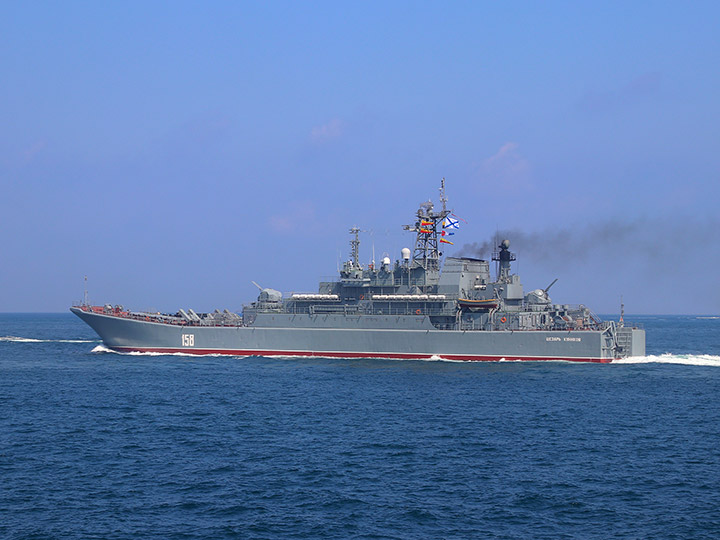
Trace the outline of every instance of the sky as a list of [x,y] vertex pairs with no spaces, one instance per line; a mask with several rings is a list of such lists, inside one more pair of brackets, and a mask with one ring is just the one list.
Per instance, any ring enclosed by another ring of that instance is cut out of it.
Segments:
[[618,313],[621,297],[628,314],[720,314],[720,216],[720,5],[716,2],[108,2],[2,2],[0,16],[0,312],[62,312],[83,297],[85,275],[91,302],[174,312],[179,308],[240,310],[259,293],[251,281],[286,292],[316,292],[319,279],[335,275],[340,261],[349,258],[350,227],[361,227],[361,260],[397,258],[415,239],[403,230],[424,200],[438,201],[439,182],[444,176],[450,208],[466,222],[444,254],[480,256],[494,236],[508,237],[519,261],[514,265],[527,291],[558,281],[551,290],[554,302],[587,305],[598,313]]

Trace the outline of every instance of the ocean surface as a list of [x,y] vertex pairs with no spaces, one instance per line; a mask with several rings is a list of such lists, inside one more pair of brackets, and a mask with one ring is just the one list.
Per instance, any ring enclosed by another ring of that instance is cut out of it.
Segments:
[[648,356],[607,365],[560,363],[467,363],[427,361],[288,359],[117,354],[105,351],[94,333],[71,314],[0,314],[0,539],[186,539],[233,538],[263,539],[578,538],[720,538],[720,317],[679,316],[631,317],[646,327]]

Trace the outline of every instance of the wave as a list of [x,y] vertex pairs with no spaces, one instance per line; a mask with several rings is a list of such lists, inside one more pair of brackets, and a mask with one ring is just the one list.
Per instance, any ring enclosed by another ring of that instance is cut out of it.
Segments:
[[[666,353],[661,355],[652,355],[641,357],[635,357],[613,360],[612,364],[643,364],[656,363],[707,366],[720,367],[720,356],[710,355],[682,355]],[[201,355],[178,352],[171,353],[153,352],[140,352],[136,351],[128,352],[115,351],[101,344],[93,348],[91,353],[102,354],[108,353],[129,356],[148,356],[152,357],[163,356],[202,357],[232,357],[239,358],[242,356],[234,355],[213,354]],[[432,355],[427,361],[466,363],[462,360],[451,360],[438,355]],[[267,355],[266,358],[284,358],[296,360],[300,357],[289,355]],[[501,358],[498,362],[524,362],[520,360],[508,360]],[[301,357],[304,358],[325,358],[321,356],[316,357]],[[558,360],[557,362],[565,363],[565,361]]]
[[655,363],[705,366],[720,367],[720,356],[703,354],[676,354],[667,353],[659,355],[651,355],[640,357],[632,357],[615,360],[611,364],[638,364]]
[[90,352],[98,354],[104,354],[106,353],[127,356],[170,356],[193,357],[230,357],[234,355],[210,354],[205,354],[201,355],[188,353],[174,352],[175,353],[152,352],[128,351],[127,352],[117,351],[100,344],[93,348]]
[[93,343],[99,341],[97,340],[65,339],[41,339],[31,338],[12,336],[0,336],[0,342],[30,343]]

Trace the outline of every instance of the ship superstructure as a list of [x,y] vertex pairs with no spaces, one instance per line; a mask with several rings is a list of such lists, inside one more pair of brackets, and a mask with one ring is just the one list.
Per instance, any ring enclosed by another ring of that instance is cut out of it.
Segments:
[[413,223],[403,228],[415,235],[414,249],[404,248],[398,261],[384,256],[378,265],[359,263],[360,228],[351,228],[351,258],[343,264],[336,280],[320,282],[317,292],[285,294],[262,286],[257,300],[244,307],[242,316],[225,310],[201,315],[190,309],[171,314],[132,312],[118,306],[76,306],[70,309],[96,330],[107,347],[121,351],[185,352],[193,354],[312,356],[363,358],[368,357],[468,360],[561,360],[607,362],[620,357],[645,355],[645,331],[626,322],[603,321],[584,305],[554,304],[549,296],[550,286],[525,293],[519,275],[511,273],[514,259],[509,240],[501,240],[491,258],[497,265],[495,280],[491,278],[490,261],[467,257],[445,257],[440,250],[448,230],[457,226],[457,219],[448,208],[443,181],[440,192],[441,207],[437,209],[431,201],[420,204]]

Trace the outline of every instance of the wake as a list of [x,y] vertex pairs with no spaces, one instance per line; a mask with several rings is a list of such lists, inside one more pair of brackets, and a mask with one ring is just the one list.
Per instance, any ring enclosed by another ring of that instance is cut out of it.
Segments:
[[4,336],[0,338],[0,342],[27,343],[93,343],[98,341],[96,340],[67,339],[41,339],[31,338],[12,336]]
[[233,357],[233,355],[211,354],[201,354],[203,355],[177,352],[170,353],[158,352],[122,351],[118,351],[108,348],[101,344],[93,348],[90,352],[97,354],[107,354],[105,353],[127,356],[174,356],[198,358],[207,357]]
[[[661,355],[652,355],[641,357],[633,357],[615,360],[610,364],[653,364],[651,363],[720,367],[720,356],[703,354],[697,355],[687,355],[666,353]],[[98,345],[90,352],[98,354],[108,353],[129,356],[148,356],[152,357],[163,356],[200,357],[240,357],[236,355],[210,354],[201,355],[177,352],[172,353],[152,352],[122,352],[113,350],[102,345]],[[425,361],[434,362],[448,362],[466,364],[486,364],[495,362],[468,362],[461,360],[455,360],[447,359],[437,355],[433,356]],[[267,358],[276,358],[299,359],[295,356],[275,355],[268,355]],[[497,361],[502,363],[506,362],[533,363],[519,360],[508,361],[503,358]],[[586,365],[581,362],[569,362],[558,360],[559,363]],[[321,356],[315,357],[302,357],[303,359],[314,358],[326,358]],[[541,363],[554,362],[549,359]]]
[[[632,357],[613,360],[612,364],[669,364],[720,367],[720,356],[707,354],[681,354],[665,353],[660,355],[650,355],[639,357]],[[183,356],[188,357],[207,356],[216,357],[227,356],[232,357],[237,355],[210,354],[201,355],[177,352],[172,353],[152,352],[119,352],[108,348],[101,344],[92,349],[91,353],[107,353],[134,356]],[[15,336],[0,336],[0,342],[15,343],[73,343],[77,344],[88,343],[98,343],[99,340],[75,339],[43,339]],[[434,354],[428,361],[454,362],[465,363],[461,360],[450,360]],[[499,362],[509,362],[504,359],[500,359]],[[287,358],[295,358],[293,355]]]
[[667,364],[694,365],[697,366],[703,366],[720,367],[720,356],[715,355],[697,354],[698,355],[687,354],[689,355],[665,353],[660,355],[652,355],[640,357],[632,357],[615,360],[611,364],[646,364],[650,363]]

